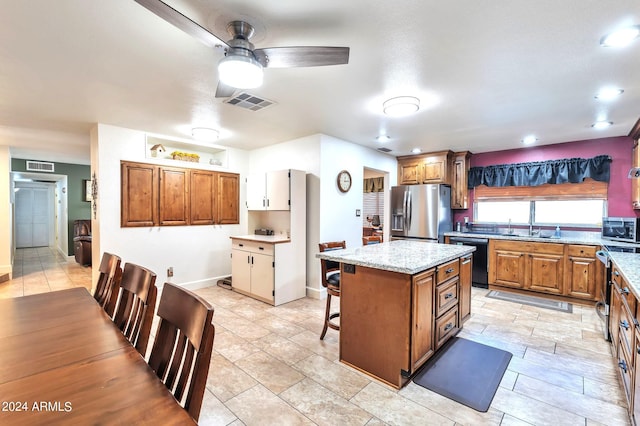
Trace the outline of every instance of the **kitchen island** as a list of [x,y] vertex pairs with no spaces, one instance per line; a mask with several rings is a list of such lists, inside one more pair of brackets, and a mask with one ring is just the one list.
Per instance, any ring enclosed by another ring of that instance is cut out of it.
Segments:
[[470,314],[471,264],[474,247],[438,244],[416,241],[398,240],[385,243],[319,253],[317,258],[335,261],[341,263],[340,330],[340,361],[399,389],[407,383],[413,375],[445,342],[462,328],[462,323]]

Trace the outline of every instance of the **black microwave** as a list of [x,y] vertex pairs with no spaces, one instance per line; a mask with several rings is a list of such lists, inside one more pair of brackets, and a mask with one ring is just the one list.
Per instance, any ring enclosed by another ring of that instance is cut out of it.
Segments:
[[606,217],[603,220],[601,238],[609,240],[631,242],[633,243],[640,242],[640,218]]

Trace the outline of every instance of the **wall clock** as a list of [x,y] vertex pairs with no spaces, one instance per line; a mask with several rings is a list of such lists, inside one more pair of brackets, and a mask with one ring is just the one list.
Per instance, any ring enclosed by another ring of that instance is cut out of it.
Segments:
[[350,190],[352,183],[352,179],[350,174],[347,170],[343,170],[338,173],[337,178],[337,184],[340,191],[344,193],[348,192]]

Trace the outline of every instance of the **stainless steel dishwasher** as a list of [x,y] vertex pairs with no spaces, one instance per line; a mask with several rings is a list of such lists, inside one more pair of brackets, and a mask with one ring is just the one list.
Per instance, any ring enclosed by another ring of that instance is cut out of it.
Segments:
[[449,237],[450,244],[464,245],[477,247],[473,255],[472,286],[483,288],[488,288],[488,239],[484,238],[463,237],[454,236],[456,237]]

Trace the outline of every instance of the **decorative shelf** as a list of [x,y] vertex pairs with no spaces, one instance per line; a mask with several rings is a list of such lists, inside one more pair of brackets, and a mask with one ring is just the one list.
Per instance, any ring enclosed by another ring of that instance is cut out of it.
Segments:
[[[156,160],[162,160],[163,164],[179,163],[182,166],[188,165],[193,166],[212,166],[218,168],[228,168],[228,153],[225,147],[217,145],[195,141],[189,141],[174,139],[146,134],[145,158]],[[176,151],[186,154],[195,154],[199,156],[199,160],[195,161],[187,156],[182,159],[172,159],[172,152]],[[159,147],[161,149],[151,150],[155,147]]]

